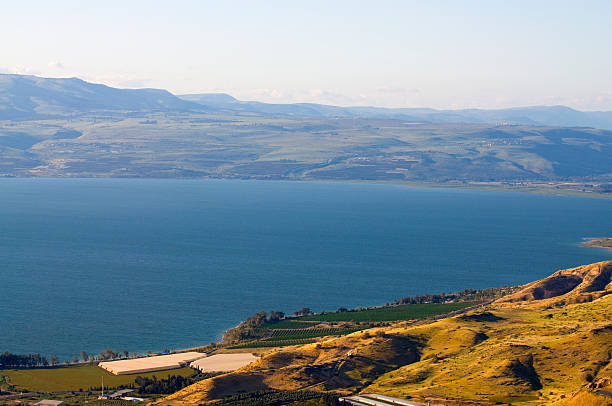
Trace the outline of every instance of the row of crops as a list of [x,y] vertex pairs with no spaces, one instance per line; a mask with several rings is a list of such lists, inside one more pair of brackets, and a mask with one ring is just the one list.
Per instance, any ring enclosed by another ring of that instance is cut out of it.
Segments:
[[236,345],[228,348],[236,349],[245,348],[274,347],[306,344],[314,342],[316,337],[321,337],[337,335],[345,335],[360,330],[358,329],[321,328],[312,328],[310,329],[300,329],[272,330],[270,337]]
[[315,339],[311,338],[305,338],[303,339],[274,340],[260,340],[253,342],[241,344],[229,347],[227,348],[234,349],[250,348],[273,347],[278,347],[296,345],[300,345],[307,344],[315,342]]
[[292,329],[272,330],[271,337],[265,340],[284,340],[306,338],[311,338],[328,336],[335,335],[344,335],[360,330],[358,329],[351,329],[329,328],[314,328],[312,329]]

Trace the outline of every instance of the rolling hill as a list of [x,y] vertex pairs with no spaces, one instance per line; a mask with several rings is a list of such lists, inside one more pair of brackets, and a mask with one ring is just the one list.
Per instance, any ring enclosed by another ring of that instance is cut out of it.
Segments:
[[563,107],[540,107],[499,110],[473,110],[439,111],[428,109],[386,109],[370,107],[341,107],[312,104],[273,104],[240,101],[226,94],[203,94],[177,97],[164,90],[148,89],[117,89],[76,79],[52,79],[15,75],[0,75],[0,177],[109,177],[216,178],[409,182],[455,186],[506,187],[534,190],[612,193],[612,131],[585,127],[568,127],[559,125],[586,125],[594,113],[580,112]]
[[56,79],[22,75],[0,74],[0,120],[20,120],[27,119],[61,117],[107,110],[118,111],[124,110],[133,111],[180,111],[203,110],[201,105],[183,100],[165,90],[153,89],[119,89],[99,84],[90,83],[77,78],[60,78]]
[[104,111],[179,111],[183,112],[204,111],[221,111],[232,114],[242,114],[271,117],[336,118],[354,117],[380,119],[409,120],[433,123],[472,123],[528,125],[570,127],[590,127],[612,130],[612,112],[602,111],[580,111],[564,106],[534,106],[492,110],[478,109],[439,110],[428,108],[343,107],[310,103],[277,104],[238,100],[230,95],[221,93],[188,94],[176,96],[165,90],[157,89],[119,89],[100,84],[90,83],[77,78],[46,78],[28,75],[0,74],[0,120],[17,120],[67,116]]
[[227,94],[193,94],[178,96],[182,99],[195,102],[211,108],[221,108],[228,112],[239,113],[252,113],[266,115],[283,115],[297,117],[353,117],[387,119],[421,121],[435,123],[475,123],[553,126],[576,127],[591,127],[612,130],[612,112],[602,111],[588,112],[576,110],[565,106],[536,106],[501,109],[473,109],[441,110],[426,108],[392,108],[370,107],[342,107],[309,103],[277,104],[238,100]]
[[467,404],[474,405],[505,404],[528,405],[544,404],[567,405],[610,405],[612,399],[596,392],[612,390],[612,321],[609,316],[612,309],[612,260],[557,272],[548,278],[525,285],[522,289],[487,306],[458,316],[427,322],[400,322],[387,327],[370,329],[316,343],[277,350],[243,369],[199,382],[164,399],[160,404],[192,404],[209,402],[237,393],[268,389],[333,391],[339,393],[379,393],[417,401],[451,405]]

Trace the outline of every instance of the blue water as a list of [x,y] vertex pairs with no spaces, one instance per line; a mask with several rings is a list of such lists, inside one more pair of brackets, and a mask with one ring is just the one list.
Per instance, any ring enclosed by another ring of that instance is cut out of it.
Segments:
[[290,313],[305,306],[315,310],[382,304],[403,296],[523,283],[565,268],[612,258],[610,251],[578,246],[583,237],[612,235],[612,199],[604,199],[465,190],[413,188],[387,185],[281,182],[81,179],[5,179],[0,181],[0,351],[54,353],[65,359],[84,350],[94,354],[107,347],[139,352],[202,345],[219,338],[223,331],[256,311],[277,309]]

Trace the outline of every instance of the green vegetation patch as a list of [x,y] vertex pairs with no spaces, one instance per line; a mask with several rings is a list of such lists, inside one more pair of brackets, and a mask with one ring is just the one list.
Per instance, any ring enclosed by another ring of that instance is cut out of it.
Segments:
[[312,329],[296,329],[288,330],[290,329],[273,330],[271,338],[265,340],[286,340],[308,338],[312,338],[329,336],[336,335],[344,335],[361,330],[356,328],[349,329],[327,328],[316,328]]
[[612,238],[605,237],[603,238],[597,238],[591,239],[584,243],[583,245],[592,247],[612,249]]
[[214,404],[220,406],[230,405],[235,406],[279,406],[291,404],[297,406],[339,406],[340,404],[338,395],[331,393],[325,393],[309,391],[285,391],[268,390],[262,391],[250,392],[227,397]]
[[319,323],[316,321],[307,321],[300,318],[298,319],[286,319],[274,322],[267,322],[260,328],[275,329],[303,329],[312,327]]
[[90,388],[97,388],[101,386],[102,377],[104,377],[104,384],[105,388],[115,388],[124,385],[132,385],[138,376],[161,379],[166,378],[171,375],[178,375],[186,377],[194,373],[193,369],[185,367],[185,368],[134,375],[113,375],[95,365],[83,365],[76,366],[49,368],[9,370],[0,371],[0,375],[6,376],[11,385],[24,390],[38,392],[53,392],[87,390]]
[[329,322],[336,321],[368,322],[387,321],[393,321],[421,319],[448,313],[466,308],[474,305],[476,303],[432,303],[430,304],[418,304],[391,306],[387,306],[378,308],[356,311],[352,311],[329,313],[317,315],[304,316],[299,318],[300,321],[325,321]]
[[[223,338],[225,343],[232,345],[228,348],[234,349],[283,346],[303,344],[314,342],[313,338],[348,334],[374,326],[378,323],[420,319],[446,314],[466,308],[477,304],[473,302],[458,302],[456,303],[427,303],[386,306],[361,310],[345,310],[327,313],[313,314],[309,309],[305,308],[295,313],[302,315],[286,319],[268,318],[266,312],[258,312],[243,322],[236,328],[228,330]],[[339,323],[335,326],[316,326],[322,323]],[[285,316],[282,312],[273,312],[279,315]]]
[[272,347],[280,347],[285,346],[300,345],[312,343],[316,341],[314,338],[306,338],[304,339],[299,339],[277,340],[262,340],[231,346],[227,348],[232,349],[255,348]]

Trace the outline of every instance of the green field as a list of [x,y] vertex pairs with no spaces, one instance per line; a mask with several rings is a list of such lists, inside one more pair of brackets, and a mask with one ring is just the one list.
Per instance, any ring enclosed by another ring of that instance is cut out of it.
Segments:
[[293,319],[286,319],[275,322],[268,322],[261,327],[265,329],[303,329],[315,326],[319,322],[315,321],[302,321],[302,318],[297,318]]
[[230,349],[256,348],[275,347],[279,347],[296,345],[300,345],[312,343],[316,341],[314,338],[306,338],[302,339],[278,340],[260,340],[236,345],[228,347]]
[[369,322],[392,321],[421,319],[443,314],[462,309],[473,305],[476,303],[453,303],[437,304],[433,303],[431,304],[418,304],[390,306],[358,311],[338,312],[316,315],[300,317],[294,320],[305,321],[336,322],[340,321],[355,322]]
[[132,375],[115,376],[100,368],[94,365],[77,366],[39,369],[0,370],[0,375],[6,376],[10,384],[21,390],[37,392],[54,392],[87,390],[91,387],[100,387],[103,376],[105,388],[112,388],[133,383],[137,376],[164,378],[170,375],[175,375],[188,376],[194,373],[193,369],[187,367],[173,370]]
[[356,328],[349,329],[329,328],[316,328],[312,329],[285,329],[273,331],[271,338],[265,340],[274,340],[278,341],[283,340],[310,338],[322,337],[336,335],[345,335],[360,330]]
[[[310,343],[315,342],[314,338],[330,336],[344,335],[375,326],[375,323],[422,319],[445,314],[472,306],[474,302],[462,302],[460,303],[397,305],[357,311],[335,312],[287,319],[276,322],[268,322],[255,330],[262,334],[261,338],[245,342],[240,342],[228,348],[234,349],[268,347],[277,347]],[[337,325],[328,327],[316,326],[325,322],[340,323]]]

